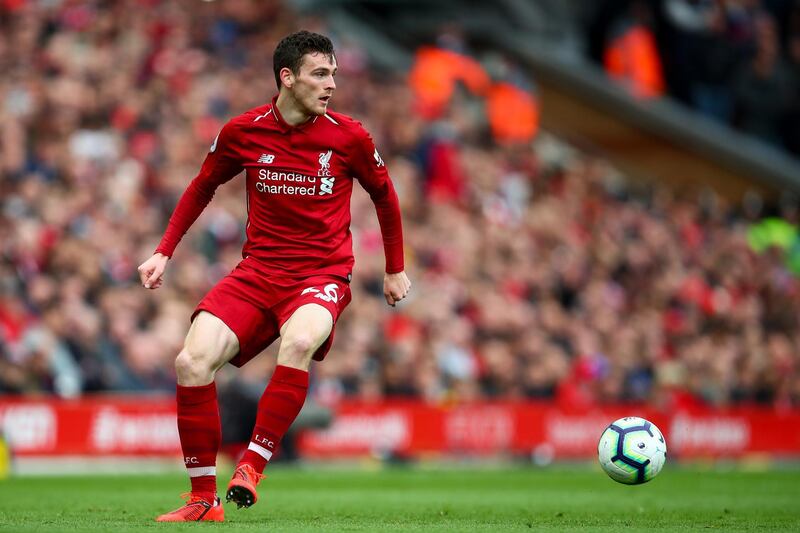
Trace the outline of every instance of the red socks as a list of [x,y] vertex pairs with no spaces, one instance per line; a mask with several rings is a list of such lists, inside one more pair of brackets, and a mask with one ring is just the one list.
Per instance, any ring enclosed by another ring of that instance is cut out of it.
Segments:
[[[178,429],[186,467],[190,477],[192,494],[213,503],[216,495],[216,458],[221,442],[221,424],[215,382],[202,386],[177,386],[177,411]],[[259,402],[256,422],[250,443],[240,462],[250,464],[261,473],[277,448],[280,441],[300,411],[305,401],[308,385],[308,372],[284,366],[278,365]]]
[[255,425],[250,443],[239,464],[248,463],[258,472],[262,472],[276,450],[280,441],[302,408],[306,397],[308,386],[308,372],[290,367],[278,365],[259,402]]
[[190,477],[192,494],[213,504],[216,493],[216,458],[221,442],[221,427],[215,382],[202,386],[185,386],[177,385],[177,423],[185,464]]

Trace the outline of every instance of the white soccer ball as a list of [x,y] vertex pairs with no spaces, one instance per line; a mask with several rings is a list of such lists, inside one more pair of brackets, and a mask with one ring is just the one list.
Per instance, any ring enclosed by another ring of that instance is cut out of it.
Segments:
[[608,426],[602,434],[598,446],[599,462],[604,471],[614,480],[626,484],[640,484],[650,481],[661,471],[666,459],[667,445],[661,432],[654,424],[642,418],[636,417],[626,417],[617,420]]

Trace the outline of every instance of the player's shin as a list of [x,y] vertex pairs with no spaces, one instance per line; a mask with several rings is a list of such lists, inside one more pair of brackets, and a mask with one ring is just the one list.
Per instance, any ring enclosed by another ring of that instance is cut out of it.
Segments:
[[190,477],[192,495],[200,497],[213,504],[216,493],[216,458],[221,442],[221,427],[215,382],[202,386],[177,386],[177,399],[178,429],[186,468]]
[[247,463],[253,466],[256,472],[262,472],[269,461],[277,450],[279,443],[299,413],[305,401],[308,387],[308,372],[278,364],[272,377],[259,402],[255,426],[247,449],[239,464]]

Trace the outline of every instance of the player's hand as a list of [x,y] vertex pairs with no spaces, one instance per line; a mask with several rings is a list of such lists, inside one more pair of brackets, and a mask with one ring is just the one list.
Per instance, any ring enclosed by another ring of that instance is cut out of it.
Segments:
[[402,272],[391,274],[385,274],[384,281],[384,295],[386,300],[389,305],[394,307],[396,303],[406,297],[411,287],[411,282],[403,270]]
[[163,284],[163,276],[169,257],[160,253],[156,253],[138,267],[138,271],[141,282],[146,289],[157,289]]

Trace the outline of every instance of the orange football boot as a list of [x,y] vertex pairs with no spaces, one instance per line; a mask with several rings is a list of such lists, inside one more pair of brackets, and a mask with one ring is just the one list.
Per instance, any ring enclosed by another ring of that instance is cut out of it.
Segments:
[[237,467],[228,486],[226,498],[227,502],[235,502],[238,508],[249,507],[258,501],[256,487],[261,480],[266,476],[257,472],[248,462],[237,466]]
[[202,521],[211,521],[220,522],[224,521],[224,511],[219,498],[215,498],[214,506],[198,496],[191,495],[191,493],[185,493],[180,497],[187,499],[187,503],[183,506],[173,511],[157,517],[156,521],[161,522],[179,522]]

